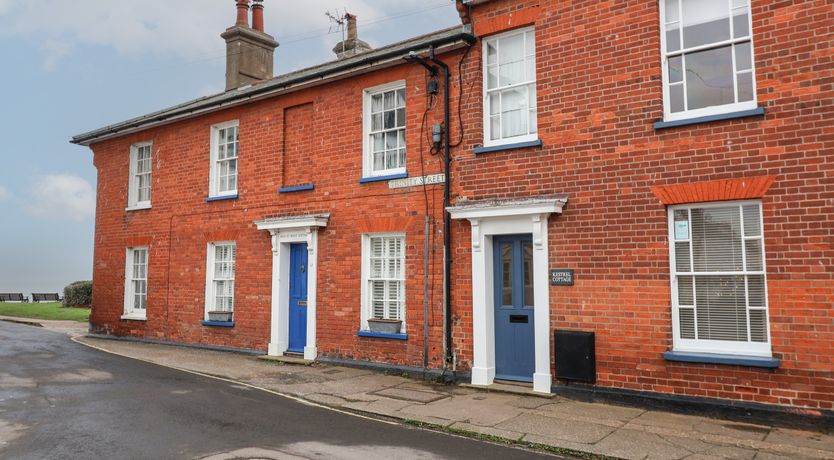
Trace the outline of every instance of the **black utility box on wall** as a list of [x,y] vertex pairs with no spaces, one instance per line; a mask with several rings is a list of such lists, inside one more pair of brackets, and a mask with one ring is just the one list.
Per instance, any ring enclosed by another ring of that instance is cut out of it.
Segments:
[[554,334],[556,378],[591,383],[595,383],[596,379],[595,354],[595,336],[593,332],[555,330]]

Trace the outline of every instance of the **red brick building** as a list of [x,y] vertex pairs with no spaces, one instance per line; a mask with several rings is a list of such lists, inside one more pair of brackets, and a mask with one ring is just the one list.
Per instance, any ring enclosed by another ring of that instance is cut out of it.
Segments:
[[[263,32],[260,2],[252,6],[253,27],[248,26],[248,1],[239,2],[238,24],[223,34],[229,45],[227,92],[74,137],[74,143],[91,146],[99,173],[92,325],[95,332],[281,354],[297,351],[309,359],[450,371],[481,386],[499,379],[528,381],[541,393],[569,386],[614,394],[667,395],[788,406],[827,415],[834,404],[834,222],[834,52],[834,7],[829,1],[722,0],[546,1],[472,0],[457,3],[464,25],[373,50],[351,31],[337,47],[338,61],[272,78],[271,61],[275,42]],[[444,211],[444,185],[449,185],[448,228]],[[447,146],[451,180],[443,180]]]

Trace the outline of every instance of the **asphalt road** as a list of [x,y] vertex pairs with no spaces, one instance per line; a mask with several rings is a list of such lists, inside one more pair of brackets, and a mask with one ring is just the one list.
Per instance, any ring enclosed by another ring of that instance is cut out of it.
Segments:
[[101,352],[70,341],[66,335],[37,328],[0,321],[0,458],[23,459],[97,459],[240,458],[402,460],[414,458],[501,459],[554,458],[542,454],[353,416],[307,405],[262,391]]

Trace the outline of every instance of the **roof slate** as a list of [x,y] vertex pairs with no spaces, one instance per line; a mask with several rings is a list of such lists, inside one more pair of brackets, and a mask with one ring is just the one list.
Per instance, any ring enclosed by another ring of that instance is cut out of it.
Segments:
[[382,47],[344,59],[329,62],[280,75],[260,83],[193,100],[138,117],[73,136],[70,142],[75,144],[86,145],[112,137],[208,112],[286,90],[289,91],[301,85],[325,81],[335,76],[362,71],[406,55],[412,51],[423,51],[432,46],[436,48],[451,45],[459,42],[474,43],[475,38],[469,25],[452,27]]

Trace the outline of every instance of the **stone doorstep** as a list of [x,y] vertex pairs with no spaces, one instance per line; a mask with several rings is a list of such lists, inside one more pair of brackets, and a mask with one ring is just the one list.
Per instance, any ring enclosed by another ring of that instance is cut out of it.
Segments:
[[518,384],[506,382],[497,382],[490,385],[475,385],[467,383],[462,383],[458,385],[462,387],[474,389],[485,392],[494,392],[537,397],[545,399],[554,399],[558,396],[549,392],[549,394],[545,393],[535,392],[532,387],[524,384]]
[[268,361],[278,362],[287,364],[302,365],[311,366],[316,362],[312,360],[307,360],[302,357],[294,356],[290,355],[278,356],[261,355],[257,357],[259,360]]

